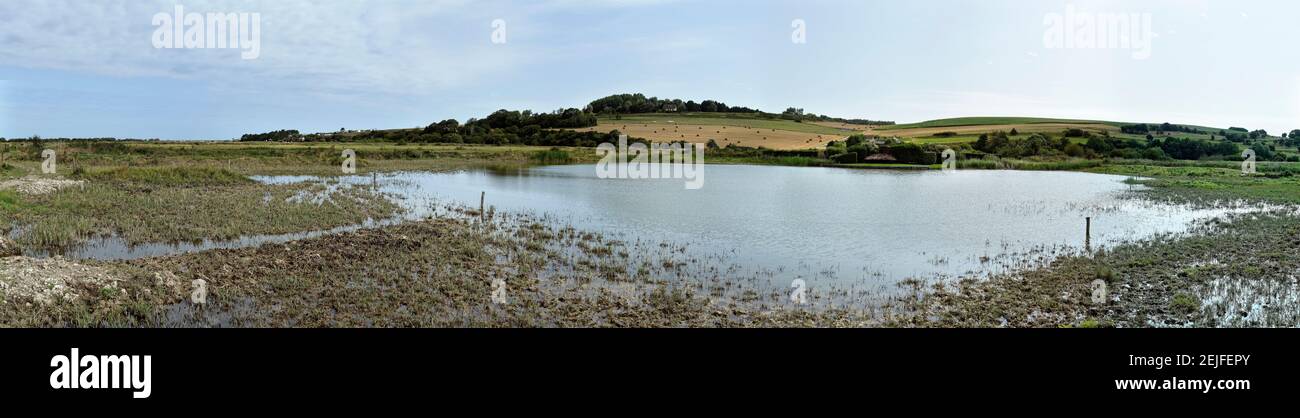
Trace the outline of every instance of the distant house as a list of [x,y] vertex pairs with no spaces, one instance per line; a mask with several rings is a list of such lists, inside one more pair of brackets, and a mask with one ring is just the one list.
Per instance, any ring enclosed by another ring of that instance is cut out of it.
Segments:
[[663,105],[663,111],[666,112],[677,112],[678,110],[677,106],[674,104],[667,104]]

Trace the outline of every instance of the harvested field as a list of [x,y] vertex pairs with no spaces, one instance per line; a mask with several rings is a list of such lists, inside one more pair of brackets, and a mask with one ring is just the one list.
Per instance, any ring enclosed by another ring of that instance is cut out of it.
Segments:
[[576,129],[576,131],[589,131],[606,132],[617,130],[632,137],[644,138],[656,141],[685,141],[691,143],[704,143],[713,138],[721,146],[732,144],[781,150],[823,148],[827,142],[846,138],[849,133],[837,134],[800,132],[768,128],[764,129],[750,126],[702,125],[670,122],[658,123],[635,123],[614,120],[616,121],[601,121],[597,127]]

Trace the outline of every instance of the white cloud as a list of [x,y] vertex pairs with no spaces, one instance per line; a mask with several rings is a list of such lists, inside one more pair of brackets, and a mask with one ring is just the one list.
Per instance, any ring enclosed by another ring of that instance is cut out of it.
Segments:
[[232,88],[262,88],[268,86],[291,89],[306,89],[327,94],[370,93],[427,93],[462,84],[486,75],[519,67],[530,53],[507,45],[493,48],[489,41],[491,19],[484,18],[481,25],[473,25],[478,14],[462,0],[406,1],[378,3],[331,1],[326,4],[304,0],[282,0],[255,3],[219,0],[196,0],[181,2],[187,12],[256,12],[261,14],[261,56],[255,60],[241,60],[237,50],[214,50],[154,49],[150,41],[155,28],[150,22],[153,14],[172,11],[173,1],[8,0],[0,3],[0,43],[0,61],[7,65],[39,69],[63,69],[119,76],[160,76],[211,81],[214,85]]

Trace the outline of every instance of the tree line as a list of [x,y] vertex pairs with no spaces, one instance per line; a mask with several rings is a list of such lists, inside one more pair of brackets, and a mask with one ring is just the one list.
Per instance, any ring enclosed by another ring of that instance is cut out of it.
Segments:
[[[1209,159],[1240,160],[1244,146],[1228,141],[1206,140],[1168,136],[1157,138],[1149,135],[1147,140],[1111,137],[1106,133],[1084,132],[1082,136],[1072,130],[1065,130],[1058,138],[1040,132],[1020,137],[1001,131],[981,135],[975,142],[969,145],[975,151],[1007,158],[1046,157],[1109,158],[1164,160],[1190,160]],[[1276,146],[1262,141],[1256,141],[1245,146],[1255,151],[1257,159],[1268,161],[1285,161],[1289,158],[1277,152]],[[1075,141],[1070,138],[1087,138],[1083,141]],[[1293,161],[1300,160],[1293,156],[1288,159]]]
[[893,125],[893,121],[878,121],[866,119],[850,119],[833,117],[804,112],[804,109],[791,107],[779,114],[764,112],[758,109],[741,106],[729,106],[725,103],[713,100],[704,100],[700,101],[676,99],[662,99],[655,97],[648,97],[640,93],[618,94],[596,99],[588,104],[586,110],[603,115],[621,115],[626,114],[688,112],[693,113],[745,113],[768,119],[784,119],[799,122],[808,121],[830,121],[866,125]]
[[603,114],[623,114],[673,112],[696,112],[713,113],[717,112],[730,113],[758,113],[758,110],[739,106],[732,107],[723,102],[712,100],[704,100],[698,103],[693,100],[684,101],[680,99],[660,99],[656,97],[647,97],[640,93],[633,94],[616,94],[594,100],[588,104],[587,111]]
[[365,142],[422,143],[566,146],[594,146],[618,137],[617,133],[611,134],[557,130],[564,128],[580,128],[597,126],[597,117],[592,113],[570,108],[547,113],[535,113],[528,111],[499,110],[481,119],[471,118],[462,124],[455,119],[449,119],[431,124],[421,129],[378,130],[355,132],[346,131],[301,135],[295,130],[283,130],[260,134],[243,135],[240,141]]
[[1121,132],[1131,134],[1147,134],[1153,132],[1157,133],[1172,132],[1179,132],[1199,134],[1205,134],[1206,132],[1202,130],[1182,125],[1177,125],[1166,122],[1158,125],[1152,124],[1137,124],[1121,126],[1120,128]]

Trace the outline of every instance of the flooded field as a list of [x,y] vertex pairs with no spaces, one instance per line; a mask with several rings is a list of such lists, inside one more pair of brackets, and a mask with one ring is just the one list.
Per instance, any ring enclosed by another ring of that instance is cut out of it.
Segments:
[[[328,178],[301,176],[261,176],[254,179],[267,183],[324,182],[332,186],[369,185],[390,196],[406,210],[402,217],[325,231],[246,237],[236,240],[130,246],[115,238],[99,238],[64,255],[75,258],[130,259],[217,248],[236,248],[275,243],[447,214],[449,204],[478,209],[480,197],[490,210],[533,215],[552,224],[596,233],[634,245],[665,243],[734,276],[762,278],[782,287],[794,279],[839,287],[892,285],[907,278],[938,279],[989,275],[1042,265],[1062,255],[1100,249],[1161,234],[1174,237],[1202,220],[1251,208],[1203,209],[1134,198],[1131,193],[1143,188],[1124,181],[1129,177],[1067,172],[991,171],[930,172],[717,165],[707,167],[703,190],[685,190],[681,180],[613,180],[597,178],[591,164],[495,170],[467,170],[448,173],[408,172]],[[1091,240],[1085,243],[1086,218],[1091,218]]]

